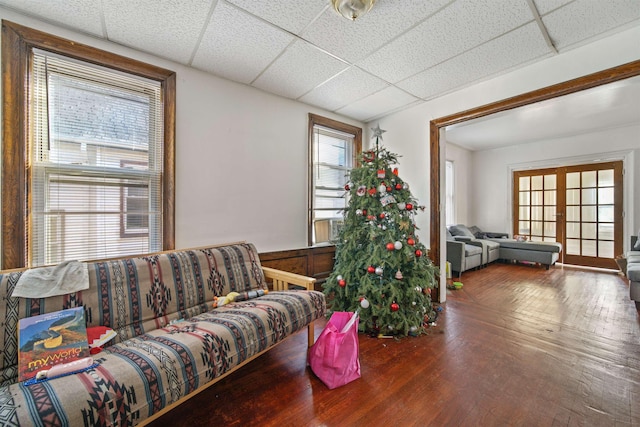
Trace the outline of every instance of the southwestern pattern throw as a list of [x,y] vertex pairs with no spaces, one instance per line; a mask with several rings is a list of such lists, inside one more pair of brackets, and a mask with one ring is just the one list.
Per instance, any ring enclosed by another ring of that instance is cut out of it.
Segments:
[[[267,289],[257,253],[252,244],[238,244],[213,248],[179,251],[144,257],[89,263],[90,289],[73,294],[37,300],[10,297],[21,272],[0,273],[0,322],[4,323],[0,336],[0,405],[0,424],[10,426],[42,425],[55,426],[122,426],[135,425],[176,401],[323,316],[325,309],[324,294],[314,291],[282,291],[212,309],[213,296]],[[113,344],[94,357],[99,366],[82,373],[58,378],[30,386],[17,383],[17,350],[16,331],[17,319],[76,306],[84,306],[89,326],[100,325],[112,327],[119,334]]]

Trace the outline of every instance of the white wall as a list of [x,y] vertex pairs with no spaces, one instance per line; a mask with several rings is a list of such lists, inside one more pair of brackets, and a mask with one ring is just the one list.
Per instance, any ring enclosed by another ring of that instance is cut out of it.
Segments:
[[[640,27],[635,27],[608,37],[588,45],[580,47],[483,82],[403,111],[390,115],[379,120],[380,127],[386,130],[384,142],[388,149],[404,156],[401,160],[404,179],[411,183],[414,195],[425,204],[429,204],[429,124],[431,120],[518,95],[524,93],[640,59]],[[417,221],[420,231],[419,235],[422,241],[428,245],[429,239],[429,219],[427,214],[418,216]],[[634,194],[637,201],[640,184],[640,176],[636,174]],[[631,229],[640,229],[640,219],[636,212]],[[504,172],[493,167],[489,173],[493,174]]]
[[259,251],[266,251],[307,247],[307,129],[309,112],[363,127],[362,123],[304,104],[272,95],[244,85],[234,83],[176,63],[128,48],[41,22],[0,8],[0,18],[135,59],[176,71],[177,75],[176,148],[176,247],[183,248],[233,241],[246,240],[255,243]]
[[640,166],[640,124],[598,132],[496,149],[473,152],[473,170],[471,206],[471,222],[486,230],[512,232],[512,171],[530,168],[541,168],[588,163],[594,161],[604,161],[623,160],[625,169],[623,185],[626,217],[625,221],[625,245],[628,245],[628,235],[635,232],[640,225]]

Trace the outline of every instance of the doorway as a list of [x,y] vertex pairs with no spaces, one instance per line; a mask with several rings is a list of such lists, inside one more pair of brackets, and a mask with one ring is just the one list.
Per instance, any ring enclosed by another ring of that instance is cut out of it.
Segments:
[[522,236],[531,241],[559,241],[564,247],[561,262],[568,264],[616,269],[615,256],[621,254],[623,249],[622,217],[623,207],[622,174],[623,166],[622,161],[580,165],[548,169],[517,171],[513,175],[513,234]]

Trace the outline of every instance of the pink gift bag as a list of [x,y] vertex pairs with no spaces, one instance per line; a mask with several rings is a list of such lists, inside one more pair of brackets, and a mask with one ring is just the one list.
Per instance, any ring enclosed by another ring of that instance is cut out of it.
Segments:
[[309,350],[308,358],[311,369],[329,389],[334,389],[350,382],[360,377],[358,330],[358,314],[349,312],[334,312],[326,326],[314,344]]

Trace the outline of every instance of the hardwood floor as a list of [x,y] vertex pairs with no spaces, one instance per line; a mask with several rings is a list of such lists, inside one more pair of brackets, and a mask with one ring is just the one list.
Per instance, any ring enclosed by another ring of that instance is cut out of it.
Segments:
[[[557,266],[549,270],[525,265],[494,264],[485,269],[463,273],[463,289],[447,291],[447,301],[435,327],[430,328],[428,335],[398,340],[360,336],[360,355],[362,378],[335,390],[328,390],[305,365],[306,331],[302,331],[246,366],[156,421],[151,426],[391,426],[640,426],[640,315],[630,299],[627,281],[618,275]],[[316,336],[321,331],[323,321],[318,321]]]

